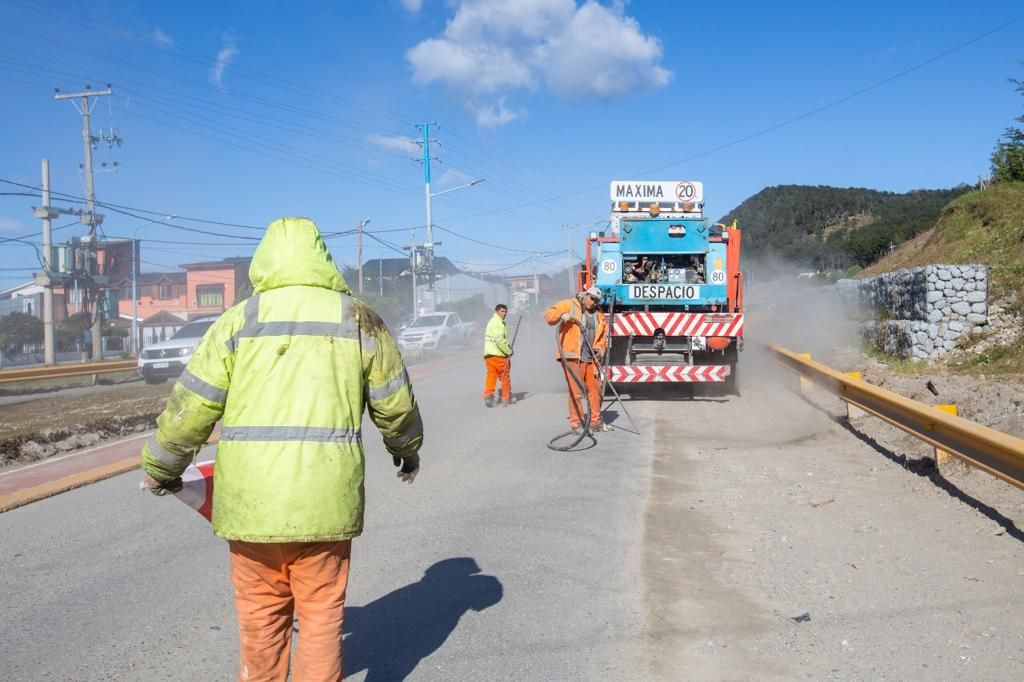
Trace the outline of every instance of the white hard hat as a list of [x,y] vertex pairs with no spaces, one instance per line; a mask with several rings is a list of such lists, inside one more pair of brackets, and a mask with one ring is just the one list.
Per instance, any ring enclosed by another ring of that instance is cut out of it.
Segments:
[[583,295],[588,295],[600,301],[603,295],[602,291],[596,286],[593,286],[580,293],[582,298]]

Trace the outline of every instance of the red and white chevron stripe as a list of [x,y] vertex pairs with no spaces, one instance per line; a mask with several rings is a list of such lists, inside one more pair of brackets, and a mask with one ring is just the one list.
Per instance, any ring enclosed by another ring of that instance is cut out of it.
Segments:
[[653,336],[658,329],[664,330],[665,335],[669,337],[695,336],[706,337],[734,337],[743,335],[743,313],[687,313],[665,312],[623,312],[615,314],[612,336]]
[[729,367],[725,365],[695,366],[680,365],[630,365],[626,366],[611,366],[606,368],[610,381],[618,383],[677,382],[689,383],[694,382],[723,382],[728,374]]
[[177,498],[198,512],[210,522],[212,515],[213,489],[213,479],[214,461],[209,461],[189,465],[181,477],[182,485],[182,490],[175,494]]

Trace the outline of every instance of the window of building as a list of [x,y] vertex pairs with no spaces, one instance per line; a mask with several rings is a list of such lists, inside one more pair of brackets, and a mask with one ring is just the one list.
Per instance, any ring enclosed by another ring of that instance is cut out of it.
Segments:
[[224,307],[224,284],[219,285],[201,285],[197,286],[198,307]]
[[159,300],[166,300],[174,298],[174,289],[173,284],[169,283],[159,283]]

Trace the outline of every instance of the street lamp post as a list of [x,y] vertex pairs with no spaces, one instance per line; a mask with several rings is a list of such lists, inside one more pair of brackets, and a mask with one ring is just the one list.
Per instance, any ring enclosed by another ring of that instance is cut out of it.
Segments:
[[434,285],[433,250],[435,244],[432,234],[432,199],[439,196],[470,187],[485,182],[486,178],[477,179],[462,185],[438,192],[431,192],[430,186],[429,165],[428,165],[425,185],[427,230],[426,242],[424,246],[427,251],[428,267],[428,289],[431,293],[430,300],[430,308],[429,312],[433,312],[434,304],[433,289]]
[[357,249],[358,267],[358,290],[361,295],[363,292],[363,272],[362,249],[362,238],[364,227],[372,221],[368,218],[364,220],[360,218],[358,230],[358,245]]
[[138,356],[137,306],[137,281],[136,273],[138,269],[137,244],[137,232],[138,228],[136,228],[132,242],[132,329],[131,352],[133,356]]

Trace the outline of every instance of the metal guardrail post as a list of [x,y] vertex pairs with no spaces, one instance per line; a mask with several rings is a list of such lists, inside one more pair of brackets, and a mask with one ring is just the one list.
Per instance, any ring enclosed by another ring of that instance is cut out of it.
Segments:
[[812,360],[805,360],[792,351],[775,345],[768,345],[769,350],[781,365],[846,401],[937,448],[943,450],[1004,481],[1024,489],[1024,440],[995,430],[853,378]]

